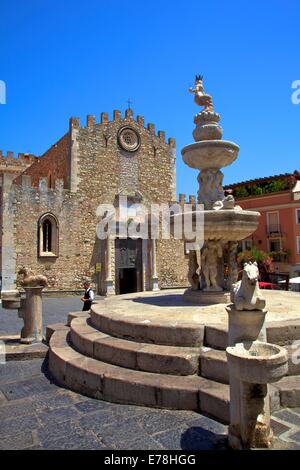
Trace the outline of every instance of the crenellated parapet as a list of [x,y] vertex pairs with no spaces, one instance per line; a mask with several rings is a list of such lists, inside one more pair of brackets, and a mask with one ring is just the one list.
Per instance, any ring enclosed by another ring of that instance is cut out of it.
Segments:
[[108,112],[102,112],[98,121],[94,115],[86,115],[86,122],[85,126],[81,126],[80,118],[76,117],[71,117],[69,123],[70,131],[82,128],[95,128],[95,126],[104,125],[115,122],[115,123],[122,122],[135,123],[139,126],[143,127],[151,135],[155,137],[160,141],[168,145],[172,148],[176,147],[175,139],[171,137],[166,141],[165,131],[161,130],[156,131],[154,123],[149,123],[145,124],[145,120],[143,116],[138,115],[134,119],[134,114],[132,108],[127,108],[123,116],[121,110],[113,110],[112,119],[110,119]]
[[5,155],[1,150],[0,153],[0,173],[8,173],[18,175],[24,171],[36,161],[40,158],[32,154],[26,153],[19,153],[15,156],[14,152],[8,150]]
[[182,193],[179,193],[178,197],[178,201],[177,202],[182,205],[185,204],[192,204],[192,205],[196,204],[196,196],[194,195],[189,195],[187,199],[187,197],[186,194]]
[[14,152],[12,151],[7,151],[5,155],[1,149],[0,152],[0,164],[8,164],[13,163],[16,165],[20,165],[28,163],[32,163],[38,159],[39,157],[33,154],[27,153],[19,153],[15,156]]

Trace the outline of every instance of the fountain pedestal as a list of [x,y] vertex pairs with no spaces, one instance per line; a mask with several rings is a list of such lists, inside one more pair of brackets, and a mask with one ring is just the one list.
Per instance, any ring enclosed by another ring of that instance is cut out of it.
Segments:
[[288,372],[288,359],[286,350],[282,347],[264,342],[256,341],[244,341],[233,346],[229,346],[226,351],[229,370],[230,384],[230,424],[228,432],[229,445],[234,449],[261,448],[272,448],[273,434],[270,424],[270,403],[267,383],[278,381]]

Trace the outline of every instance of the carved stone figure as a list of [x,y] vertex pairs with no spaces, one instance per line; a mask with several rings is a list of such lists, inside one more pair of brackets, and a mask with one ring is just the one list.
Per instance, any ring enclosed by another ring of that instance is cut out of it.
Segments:
[[23,278],[20,282],[20,284],[24,287],[46,287],[48,283],[47,279],[45,276],[41,275],[34,275],[32,271],[24,266],[19,269],[18,274],[22,276],[23,274]]
[[236,310],[264,310],[266,302],[261,293],[258,282],[259,271],[256,262],[250,262],[244,264],[242,280],[237,282],[232,285],[231,294],[231,300],[235,305]]
[[203,76],[199,75],[196,75],[195,80],[195,88],[189,88],[189,91],[195,95],[194,98],[195,103],[200,106],[204,106],[204,111],[213,111],[213,106],[212,97],[209,95],[205,93],[203,85]]
[[201,258],[202,271],[205,279],[206,285],[205,291],[221,291],[224,289],[217,284],[218,264],[218,259],[223,256],[222,244],[218,241],[213,240],[209,240],[205,245],[202,251]]
[[225,210],[230,209],[234,209],[235,207],[235,200],[233,196],[231,195],[229,195],[225,197],[225,199],[214,202],[213,207],[212,205],[213,210],[218,210],[222,209]]
[[224,194],[222,186],[223,177],[223,173],[219,170],[215,169],[208,169],[201,171],[198,176],[199,187],[198,196],[199,203],[204,204],[205,209],[209,210],[213,208],[214,203],[217,201],[222,201],[224,198]]
[[189,252],[188,273],[188,279],[191,285],[191,289],[194,290],[198,290],[199,288],[199,275],[197,272],[199,265],[197,261],[197,253],[194,249]]

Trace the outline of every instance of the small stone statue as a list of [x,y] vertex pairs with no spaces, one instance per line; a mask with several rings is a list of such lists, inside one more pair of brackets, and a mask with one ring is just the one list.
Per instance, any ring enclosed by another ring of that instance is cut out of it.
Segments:
[[265,300],[261,294],[259,287],[258,280],[259,272],[258,267],[256,262],[250,262],[244,264],[242,280],[237,282],[232,285],[231,292],[231,301],[234,303],[236,310],[264,310],[266,304]]
[[206,111],[213,112],[213,106],[212,97],[209,95],[205,93],[203,86],[203,76],[199,75],[196,75],[195,80],[195,88],[189,88],[189,91],[195,95],[194,98],[195,103],[200,106],[204,106],[204,110],[202,111]]
[[205,245],[202,251],[201,258],[202,271],[205,279],[206,285],[203,291],[222,291],[223,289],[222,287],[218,286],[217,282],[218,266],[218,258],[221,258],[223,255],[222,245],[219,241],[209,240]]
[[19,269],[18,273],[19,275],[23,275],[23,279],[19,283],[24,287],[46,287],[47,285],[47,279],[45,276],[41,275],[34,275],[32,271],[24,266]]

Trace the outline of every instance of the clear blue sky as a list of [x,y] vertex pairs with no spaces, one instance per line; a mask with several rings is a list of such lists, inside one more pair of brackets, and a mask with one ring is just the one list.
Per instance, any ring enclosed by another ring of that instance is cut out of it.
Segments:
[[213,95],[215,108],[221,115],[225,138],[237,142],[241,148],[239,158],[232,166],[225,169],[225,184],[251,178],[299,170],[300,105],[293,105],[291,101],[291,83],[300,78],[300,6],[298,0],[236,1],[117,0],[0,0],[0,80],[5,80],[7,88],[7,105],[0,105],[0,150],[41,154],[67,131],[69,116],[79,116],[84,123],[87,113],[99,116],[102,111],[125,110],[128,97],[132,100],[134,113],[144,115],[146,122],[153,122],[169,136],[175,137],[177,142],[177,192],[195,193],[197,171],[186,168],[181,159],[180,148],[192,142],[193,116],[198,110],[188,89],[193,83],[196,72],[204,75],[206,91]]

